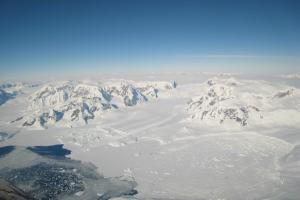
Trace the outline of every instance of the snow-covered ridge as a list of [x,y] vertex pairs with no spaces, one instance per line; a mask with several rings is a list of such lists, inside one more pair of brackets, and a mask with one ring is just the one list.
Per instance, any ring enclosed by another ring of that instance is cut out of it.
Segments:
[[134,106],[158,97],[160,92],[166,91],[176,87],[176,83],[162,82],[151,82],[115,81],[111,81],[103,83],[90,83],[82,82],[68,81],[66,82],[52,83],[44,85],[43,87],[36,91],[28,97],[30,113],[15,120],[12,122],[22,121],[22,126],[39,126],[46,127],[62,120],[69,126],[74,122],[80,122],[88,123],[88,121],[102,114],[106,110],[118,109],[123,107]]
[[200,120],[208,124],[228,123],[233,124],[240,124],[241,126],[245,126],[249,124],[260,124],[264,121],[264,116],[267,115],[270,121],[270,112],[282,109],[286,109],[291,106],[288,104],[292,101],[295,106],[300,105],[299,96],[300,93],[298,89],[285,86],[276,86],[266,82],[256,81],[244,81],[240,80],[238,81],[233,78],[227,79],[221,79],[215,78],[209,80],[200,87],[199,90],[203,90],[202,95],[192,98],[188,103],[187,109],[190,114],[190,118]]
[[0,81],[0,106],[8,101],[8,100],[13,99],[18,95],[21,93],[24,88],[33,88],[38,86],[38,83],[17,82],[10,81]]
[[14,98],[16,95],[16,93],[12,92],[14,93],[6,92],[5,90],[1,89],[0,90],[0,106],[6,102],[7,101]]
[[19,91],[25,87],[30,88],[36,87],[41,83],[35,82],[27,82],[11,81],[0,81],[0,89],[5,90],[10,92],[13,91]]
[[277,76],[280,78],[291,79],[300,79],[300,74],[285,74]]

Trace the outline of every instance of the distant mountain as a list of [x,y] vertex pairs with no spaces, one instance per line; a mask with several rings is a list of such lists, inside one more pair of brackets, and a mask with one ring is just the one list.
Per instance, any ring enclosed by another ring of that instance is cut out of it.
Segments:
[[27,82],[22,82],[16,81],[18,82],[12,81],[1,81],[0,84],[0,89],[8,90],[12,90],[16,91],[21,89],[25,87],[30,87],[28,88],[35,87],[39,86],[39,83],[35,82],[37,83]]
[[40,84],[34,83],[20,82],[6,81],[4,82],[0,82],[0,106],[8,101],[8,100],[13,99],[21,92],[24,87],[29,88],[33,88],[38,86]]
[[278,91],[278,88],[263,81],[238,81],[232,78],[228,79],[222,79],[214,78],[201,85],[202,95],[191,99],[188,103],[187,110],[190,114],[190,118],[193,120],[200,120],[208,124],[236,123],[246,127],[250,122],[253,124],[259,123],[263,119],[265,114],[279,108],[283,107],[286,102],[291,98],[295,100],[295,98],[292,98],[296,90],[299,97],[299,89],[289,88],[283,91]]
[[177,86],[173,83],[165,82],[142,82],[120,81],[115,81],[99,84],[94,84],[79,82],[70,81],[66,82],[47,84],[29,96],[28,100],[30,105],[29,107],[30,113],[27,115],[18,117],[13,123],[21,121],[23,126],[35,126],[47,128],[47,125],[54,124],[59,121],[64,120],[67,126],[72,126],[71,123],[88,123],[88,121],[93,119],[97,116],[101,116],[104,111],[118,109],[124,107],[134,106],[158,97],[160,91],[172,89]]
[[300,79],[300,74],[284,74],[282,75],[276,76],[280,78],[291,79]]
[[4,91],[6,90],[0,89],[0,106],[9,100],[14,98],[16,95],[16,93],[11,93]]
[[[24,94],[22,97],[24,101],[20,100],[23,105],[19,104],[23,109],[10,123],[17,126],[40,128],[46,128],[50,126],[67,127],[75,127],[87,124],[93,120],[103,118],[106,112],[132,107],[160,98],[175,98],[187,103],[184,107],[188,117],[184,117],[183,121],[189,121],[195,124],[214,126],[217,125],[227,128],[234,127],[248,127],[254,125],[272,126],[278,124],[289,126],[296,123],[297,119],[300,115],[298,110],[300,110],[300,93],[299,89],[282,83],[277,83],[260,80],[255,80],[239,79],[221,76],[210,79],[200,84],[188,84],[177,87],[177,82],[151,81],[134,81],[119,79],[102,82],[92,81],[76,81],[50,82],[37,84],[17,85],[9,84],[4,87],[7,89],[0,89],[1,104],[16,96],[15,92]],[[190,98],[190,101],[186,102],[186,98]]]

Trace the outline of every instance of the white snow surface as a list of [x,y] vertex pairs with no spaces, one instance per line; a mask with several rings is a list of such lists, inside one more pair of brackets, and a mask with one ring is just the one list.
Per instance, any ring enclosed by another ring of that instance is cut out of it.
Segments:
[[[292,84],[284,78],[256,79],[238,74],[176,73],[168,73],[156,74],[120,77],[113,79],[99,79],[64,81],[48,81],[19,85],[17,95],[0,106],[0,131],[14,136],[1,142],[1,146],[14,145],[25,146],[63,144],[72,151],[71,158],[91,162],[97,166],[100,173],[110,177],[122,176],[136,181],[138,194],[131,199],[164,199],[245,200],[267,199],[271,200],[288,199],[299,200],[300,174],[300,94],[299,83]],[[8,93],[9,84],[0,88]]]

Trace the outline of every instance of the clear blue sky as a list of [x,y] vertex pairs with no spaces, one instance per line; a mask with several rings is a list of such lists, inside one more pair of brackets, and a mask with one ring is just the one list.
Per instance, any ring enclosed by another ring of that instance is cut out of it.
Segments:
[[187,68],[203,71],[217,70],[224,71],[267,72],[295,72],[299,71],[300,41],[300,1],[296,0],[208,0],[107,0],[103,1],[53,0],[18,0],[0,0],[0,68],[2,76],[14,74],[47,73],[54,72],[69,73],[86,71],[97,72],[136,70],[148,70],[153,71],[163,69],[183,70]]

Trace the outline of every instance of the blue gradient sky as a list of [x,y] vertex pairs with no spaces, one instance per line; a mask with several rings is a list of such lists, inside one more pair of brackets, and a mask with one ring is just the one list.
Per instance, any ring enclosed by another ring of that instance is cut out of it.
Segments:
[[49,1],[13,0],[1,1],[0,3],[0,64],[1,76],[51,73],[61,72],[66,74],[88,72],[123,72],[129,70],[147,71],[172,70],[182,71],[188,69],[203,71],[232,71],[262,73],[270,72],[275,73],[300,72],[300,0],[251,0],[247,1],[239,0],[180,0],[109,0],[103,1],[53,0]]

